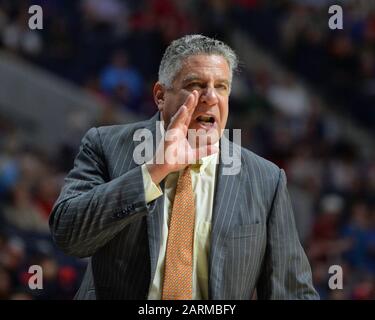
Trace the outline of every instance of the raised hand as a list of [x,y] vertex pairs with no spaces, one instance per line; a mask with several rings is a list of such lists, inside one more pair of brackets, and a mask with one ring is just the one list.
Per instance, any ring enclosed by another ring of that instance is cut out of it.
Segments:
[[169,173],[181,170],[191,163],[194,163],[203,157],[214,153],[218,151],[217,147],[208,144],[196,147],[191,145],[188,140],[187,134],[191,118],[198,103],[198,92],[194,90],[187,98],[183,105],[178,110],[172,118],[165,133],[164,139],[157,148],[155,156],[151,162],[146,165],[153,181],[157,184],[161,182]]

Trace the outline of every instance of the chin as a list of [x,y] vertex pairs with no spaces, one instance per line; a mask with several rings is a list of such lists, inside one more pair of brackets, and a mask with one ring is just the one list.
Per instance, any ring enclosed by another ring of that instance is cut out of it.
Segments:
[[219,141],[220,137],[220,131],[218,128],[219,126],[215,124],[213,125],[203,125],[199,123],[191,123],[189,127],[189,130],[195,130],[191,132],[189,132],[189,141],[196,141],[196,145],[204,144],[202,145],[211,144],[209,145],[214,144]]

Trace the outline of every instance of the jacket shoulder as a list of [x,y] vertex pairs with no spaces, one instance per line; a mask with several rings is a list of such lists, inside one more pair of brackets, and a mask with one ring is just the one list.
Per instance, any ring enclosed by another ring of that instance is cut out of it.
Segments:
[[142,121],[125,124],[113,125],[105,126],[101,126],[96,128],[101,138],[111,137],[122,136],[132,136],[134,132],[138,129],[145,128],[149,125],[149,120],[146,120]]
[[134,132],[138,129],[146,128],[150,128],[151,123],[150,120],[145,120],[143,121],[136,122],[125,124],[111,125],[105,126],[93,127],[88,130],[84,136],[82,142],[90,141],[91,143],[98,144],[104,147],[109,146],[113,147],[113,144],[117,142],[129,142],[133,141]]
[[279,178],[281,169],[277,165],[270,161],[243,147],[241,147],[241,151],[242,165],[244,165],[244,170],[247,170],[249,175],[257,178],[269,180],[275,180],[276,183]]

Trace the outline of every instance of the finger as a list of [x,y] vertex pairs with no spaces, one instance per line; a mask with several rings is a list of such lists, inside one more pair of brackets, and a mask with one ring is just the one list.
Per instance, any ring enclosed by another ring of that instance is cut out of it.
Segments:
[[[192,116],[198,103],[198,93],[195,89],[189,96],[188,99],[191,95],[193,98],[193,100],[186,101],[185,104],[187,108],[188,112],[188,115],[185,121],[185,125],[188,126],[189,126],[191,119]],[[188,103],[190,104],[187,104]]]
[[179,124],[184,124],[188,115],[187,109],[185,105],[182,105],[177,111],[171,119],[170,123],[168,128],[175,128],[179,126]]
[[197,103],[196,102],[198,92],[195,89],[191,94],[190,93],[182,106],[181,106],[171,120],[170,128],[175,128],[181,124],[189,125],[190,121],[192,112],[194,112],[195,107]]
[[193,90],[193,92],[189,94],[187,98],[184,103],[184,104],[187,108],[189,113],[193,111],[194,111],[195,108],[197,104],[197,100],[198,92],[195,90]]

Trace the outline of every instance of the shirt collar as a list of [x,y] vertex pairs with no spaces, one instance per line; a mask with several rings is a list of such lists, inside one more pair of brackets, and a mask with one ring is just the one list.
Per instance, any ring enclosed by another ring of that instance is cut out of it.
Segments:
[[[204,157],[200,159],[199,160],[197,164],[192,164],[191,167],[192,170],[198,173],[203,174],[211,175],[217,162],[218,154],[219,153],[215,153],[208,156]],[[219,142],[218,142],[214,144],[218,149],[219,147]]]

